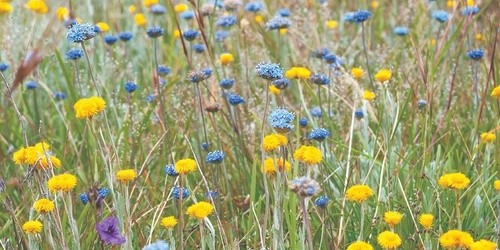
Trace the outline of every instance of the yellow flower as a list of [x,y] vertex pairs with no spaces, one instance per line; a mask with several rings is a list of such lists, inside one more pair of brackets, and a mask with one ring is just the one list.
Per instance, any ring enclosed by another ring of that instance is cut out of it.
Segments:
[[275,87],[275,86],[271,84],[269,87],[269,91],[274,94],[277,95],[279,95],[281,91],[279,91],[281,90]]
[[290,165],[288,161],[285,161],[281,158],[276,160],[272,158],[269,158],[264,161],[264,165],[261,170],[266,174],[271,175],[275,174],[277,169],[280,171],[284,171],[282,170],[289,171],[290,169]]
[[310,165],[315,164],[316,164],[322,161],[322,152],[317,148],[313,146],[308,146],[302,145],[300,148],[295,151],[293,156],[296,160],[304,162]]
[[467,6],[474,6],[475,4],[474,0],[467,0]]
[[282,35],[285,35],[287,33],[287,29],[279,29],[279,33]]
[[44,14],[48,12],[48,8],[46,4],[43,0],[31,0],[24,6],[27,8],[31,10],[36,13],[40,14]]
[[186,11],[188,8],[189,7],[185,4],[177,4],[176,6],[175,4],[174,10],[179,13]]
[[254,19],[257,23],[261,23],[263,21],[263,17],[259,15],[256,15]]
[[181,37],[181,33],[177,28],[174,32],[174,37],[176,38],[180,38]]
[[220,56],[219,62],[223,65],[225,66],[227,65],[234,60],[234,58],[232,54],[228,53],[222,53]]
[[[37,164],[36,168],[40,170],[43,169],[48,169],[50,166],[49,162],[47,159],[46,155],[42,155],[44,156],[41,156],[39,164]],[[58,168],[61,167],[61,162],[58,158],[54,156],[50,156],[50,162],[54,168]]]
[[59,20],[63,21],[69,18],[69,12],[67,8],[65,7],[60,7],[56,9],[56,14]]
[[37,220],[33,221],[29,221],[23,224],[22,228],[25,232],[27,234],[37,234],[41,232],[43,227],[42,223]]
[[33,166],[44,154],[44,151],[34,146],[29,146],[31,147],[27,147],[24,151],[24,163],[28,164]]
[[41,214],[45,214],[49,212],[53,211],[54,207],[54,203],[47,199],[43,198],[38,200],[34,203],[34,208],[37,212]]
[[377,240],[378,244],[383,248],[392,249],[394,249],[400,246],[402,242],[401,238],[396,234],[389,231],[384,231],[378,235]]
[[382,69],[374,76],[377,81],[381,83],[383,83],[391,79],[391,75],[392,75],[390,70],[386,69]]
[[131,5],[128,7],[128,11],[131,13],[135,13],[136,9],[135,5]]
[[143,3],[146,7],[150,7],[156,4],[158,4],[158,0],[144,0]]
[[292,67],[291,69],[285,72],[285,76],[288,78],[306,79],[310,77],[311,72],[306,68],[302,67]]
[[104,22],[99,22],[95,24],[97,25],[95,26],[98,26],[101,31],[101,32],[105,32],[109,31],[110,28],[108,24]]
[[379,3],[376,1],[372,1],[371,3],[371,7],[374,9],[378,8],[379,7]]
[[348,200],[355,201],[360,203],[366,200],[371,196],[373,195],[373,191],[372,190],[369,186],[365,185],[357,185],[350,187],[346,192],[346,197]]
[[348,250],[373,250],[373,247],[368,243],[362,241],[358,241],[358,242],[351,243],[347,249]]
[[117,172],[116,176],[119,181],[123,184],[127,184],[130,181],[134,179],[137,175],[135,171],[136,170],[131,169],[127,169],[125,170],[121,170]]
[[164,217],[161,221],[161,225],[168,229],[171,229],[176,226],[178,222],[176,218],[174,216],[170,216],[168,217]]
[[14,151],[13,157],[13,161],[14,161],[16,165],[20,165],[25,163],[26,161],[26,150],[23,146],[22,148],[15,152]]
[[354,78],[358,80],[362,78],[364,74],[364,70],[360,68],[355,67],[351,69],[351,74],[352,74]]
[[272,134],[264,137],[263,144],[264,150],[267,151],[272,151],[276,149],[280,146],[284,146],[288,144],[288,140],[286,136],[278,134]]
[[395,225],[399,224],[402,218],[402,214],[398,212],[390,211],[384,213],[384,221],[389,224],[389,225],[392,229]]
[[500,100],[500,85],[496,87],[495,87],[492,92],[491,95],[492,97],[499,98]]
[[363,94],[363,99],[369,101],[373,100],[374,98],[375,100],[376,95],[372,92],[368,90],[365,90]]
[[58,191],[68,192],[72,190],[76,185],[77,183],[77,179],[75,175],[65,173],[65,174],[56,175],[49,179],[47,183],[49,191],[53,192],[51,193],[55,193]]
[[436,39],[431,39],[431,45],[434,46],[436,45]]
[[74,109],[76,113],[76,117],[80,119],[89,118],[90,118],[95,115],[104,110],[106,103],[102,98],[95,96],[94,96],[90,98],[83,98],[78,101],[74,104]]
[[432,227],[434,216],[431,214],[423,214],[419,216],[419,223],[426,229],[428,229]]
[[333,20],[329,20],[328,22],[327,20],[326,26],[331,29],[334,29],[338,27],[338,22]]
[[441,246],[445,248],[468,248],[474,241],[472,237],[469,233],[460,231],[458,230],[449,230],[449,231],[445,233],[440,237],[439,241]]
[[478,33],[477,35],[476,33],[475,39],[479,41],[484,41],[485,39],[485,38],[482,34]]
[[480,240],[475,242],[470,245],[470,250],[495,250],[497,246],[498,245],[490,241],[483,239]]
[[205,218],[213,212],[214,208],[210,203],[202,201],[202,202],[197,203],[188,207],[186,214],[190,216],[196,217],[197,219],[201,219],[200,220]]
[[77,24],[78,23],[82,23],[82,19],[78,17],[76,17]]
[[144,15],[145,14],[139,13],[134,16],[134,20],[137,25],[140,26],[146,25],[147,21]]
[[0,14],[4,13],[8,13],[12,12],[13,9],[11,5],[7,2],[0,2]]
[[180,174],[186,174],[195,170],[196,170],[197,166],[196,161],[192,159],[188,158],[184,159],[182,159],[176,162],[175,167],[175,171]]
[[500,180],[495,180],[494,182],[494,186],[495,190],[500,191]]
[[469,185],[470,181],[464,174],[460,173],[453,173],[451,174],[446,174],[442,176],[439,180],[439,184],[443,187],[445,188],[462,189],[466,188]]
[[493,133],[485,132],[487,133],[483,133],[480,135],[481,141],[481,142],[486,143],[490,143],[496,140],[496,135]]
[[447,6],[448,8],[452,8],[456,6],[456,2],[451,0],[448,0],[447,2]]

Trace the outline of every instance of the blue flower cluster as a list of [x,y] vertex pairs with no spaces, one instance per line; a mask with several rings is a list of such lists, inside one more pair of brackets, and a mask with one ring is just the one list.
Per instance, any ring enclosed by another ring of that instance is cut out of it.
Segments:
[[261,2],[250,2],[245,5],[245,11],[250,12],[257,12],[264,9],[265,8],[263,3]]
[[279,64],[271,63],[267,63],[261,62],[256,65],[255,70],[258,76],[264,79],[269,80],[275,80],[283,78],[283,70],[284,69],[280,68]]
[[38,87],[38,83],[34,81],[29,81],[25,83],[25,85],[26,89],[30,90],[33,89],[37,89]]
[[283,108],[278,108],[273,111],[270,114],[268,118],[269,123],[277,132],[284,133],[288,132],[294,129],[294,125],[290,123],[292,123],[295,117],[296,116],[292,113]]
[[203,195],[208,199],[213,198],[214,198],[218,196],[218,192],[216,191],[209,191]]
[[[180,195],[180,190],[181,188],[179,186],[175,186],[172,191],[172,195],[175,199],[179,199],[181,194]],[[182,188],[182,200],[184,200],[189,197],[190,193],[189,192],[186,188]]]
[[171,73],[171,69],[168,67],[164,65],[159,65],[157,69],[158,73],[158,75],[163,76],[165,76]]
[[215,32],[214,36],[217,42],[223,42],[228,36],[229,38],[230,32],[225,30],[220,30]]
[[147,33],[148,37],[152,38],[156,38],[162,36],[164,33],[164,29],[158,26],[154,26],[147,29]]
[[312,108],[311,108],[310,112],[313,117],[322,117],[322,112],[320,107],[314,107]]
[[277,88],[280,89],[284,89],[288,88],[291,84],[291,82],[286,78],[282,78],[280,79],[279,79],[272,81],[272,85]]
[[83,24],[77,23],[73,25],[72,25],[67,34],[66,37],[69,42],[78,43],[80,43],[90,39],[96,36],[97,34],[94,25],[88,24]]
[[327,75],[319,73],[315,73],[309,78],[314,84],[321,85],[326,85],[330,84],[330,80]]
[[204,80],[209,78],[212,72],[211,71],[211,70],[206,69],[204,70],[193,70],[189,72],[188,73],[187,78],[190,82],[194,83],[198,83]]
[[320,142],[329,137],[330,136],[330,132],[327,130],[323,128],[314,128],[308,135],[308,139],[312,139]]
[[299,119],[299,125],[302,127],[306,127],[308,123],[308,122],[307,118],[303,117]]
[[0,72],[3,72],[9,68],[9,65],[5,63],[1,62],[0,63]]
[[402,26],[398,26],[394,28],[393,31],[396,35],[401,36],[405,36],[407,35],[409,31],[407,27]]
[[467,54],[467,56],[471,59],[475,60],[479,60],[483,58],[484,56],[484,51],[480,49],[476,49],[469,51]]
[[282,17],[289,17],[291,16],[291,12],[287,9],[285,8],[281,8],[283,9],[279,9],[277,12],[277,16],[278,15]]
[[119,38],[117,36],[113,35],[106,35],[108,36],[104,36],[103,39],[106,44],[111,45],[115,44],[118,40]]
[[354,17],[353,18],[355,23],[361,23],[365,21],[369,18],[371,17],[371,13],[369,11],[363,10],[358,10],[358,11],[354,13]]
[[159,15],[164,14],[168,11],[167,10],[163,5],[159,4],[156,4],[150,7],[150,9],[151,13],[155,15]]
[[442,10],[439,10],[432,12],[431,17],[442,23],[447,22],[449,19],[449,15],[446,11]]
[[63,100],[67,98],[66,94],[62,92],[55,92],[54,94],[54,98],[57,100]]
[[479,7],[475,6],[468,6],[463,9],[462,8],[461,15],[467,16],[472,15],[473,15],[477,14],[479,11],[480,10]]
[[205,46],[202,44],[193,44],[192,46],[193,50],[197,53],[203,53],[205,50]]
[[227,98],[228,102],[232,105],[236,105],[245,103],[244,99],[239,95],[234,93],[229,93],[227,96]]
[[360,119],[364,117],[364,114],[362,110],[356,110],[355,109],[354,114],[357,119]]
[[318,197],[315,201],[314,205],[321,208],[326,208],[329,202],[330,202],[330,198],[326,196],[322,196]]
[[218,164],[222,163],[223,160],[225,156],[225,153],[221,151],[215,150],[217,151],[209,152],[206,157],[206,162],[209,163],[214,164]]
[[134,82],[130,81],[126,81],[128,82],[125,82],[124,87],[127,92],[130,93],[134,92],[138,87],[138,85]]
[[290,20],[288,18],[279,16],[275,16],[273,19],[269,20],[266,24],[266,31],[279,29],[284,29],[288,28],[291,24]]
[[233,87],[235,83],[235,79],[222,79],[220,83],[220,87],[222,87],[224,89],[229,89]]
[[122,41],[126,42],[132,39],[134,35],[132,34],[134,33],[130,32],[124,31],[126,32],[122,32],[118,34],[119,39]]
[[199,32],[195,30],[189,29],[191,30],[184,31],[182,34],[185,40],[186,39],[188,41],[192,41],[196,39],[198,36]]
[[76,60],[82,57],[84,54],[83,50],[75,48],[71,48],[66,54],[66,59],[69,60]]
[[195,15],[194,11],[188,10],[185,11],[179,14],[180,18],[187,20],[193,19],[195,16]]
[[175,166],[173,164],[169,164],[164,167],[164,171],[168,176],[175,177],[179,175],[175,170]]
[[329,54],[329,50],[326,48],[321,48],[314,50],[311,56],[315,58],[321,59],[325,59],[326,61],[325,56],[327,56]]
[[236,24],[237,19],[235,15],[230,14],[230,15],[221,16],[217,21],[217,23],[216,23],[218,27],[228,28]]

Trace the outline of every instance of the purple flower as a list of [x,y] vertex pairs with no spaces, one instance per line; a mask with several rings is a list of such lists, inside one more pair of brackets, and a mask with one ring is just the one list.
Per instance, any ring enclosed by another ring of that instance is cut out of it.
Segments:
[[126,238],[122,236],[120,236],[118,225],[118,219],[114,217],[109,217],[96,224],[96,227],[95,227],[98,232],[100,238],[108,244],[116,245],[120,245],[126,242]]

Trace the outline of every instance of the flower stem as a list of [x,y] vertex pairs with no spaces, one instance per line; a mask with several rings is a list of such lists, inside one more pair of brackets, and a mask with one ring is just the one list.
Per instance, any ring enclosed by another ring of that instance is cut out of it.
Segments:
[[206,249],[205,245],[206,245],[205,241],[204,232],[204,226],[203,219],[202,219],[200,220],[199,221],[200,232],[201,242],[201,249],[204,250]]
[[368,55],[366,45],[364,28],[364,24],[363,22],[361,23],[362,35],[363,49],[364,51],[367,68],[368,73],[368,77],[370,80],[370,84],[372,89],[375,90],[375,88],[373,82],[370,66],[368,58]]
[[307,210],[305,202],[305,198],[301,197],[302,210],[303,214],[304,226],[307,234],[307,238],[308,248],[311,250],[313,249],[312,234],[310,229],[310,225],[308,217]]
[[462,230],[462,224],[461,217],[459,200],[460,200],[459,194],[459,190],[457,189],[455,189],[456,200],[455,205],[456,213],[457,211],[457,216],[458,230]]
[[363,239],[364,220],[365,215],[364,204],[363,202],[360,203],[361,215],[360,232],[358,237],[358,241],[362,241]]
[[[263,177],[264,186],[265,194],[265,213],[264,215],[262,229],[260,239],[261,237],[261,247],[265,249],[265,236],[267,229],[267,221],[269,214],[269,208],[270,210],[269,203],[270,197],[266,176],[264,172],[262,173]],[[261,145],[264,145],[264,130],[266,122],[265,121],[269,104],[269,88],[270,84],[268,81],[266,88],[265,107],[262,120],[261,119],[262,124],[261,129]],[[262,147],[261,152],[261,164],[264,164],[265,157],[264,150]]]
[[179,212],[178,219],[179,224],[178,227],[178,232],[180,237],[180,241],[179,246],[180,244],[180,249],[184,250],[183,235],[183,213],[182,209],[183,201],[182,203],[183,196],[182,198],[183,192],[182,185],[183,175],[180,175],[179,178],[179,193],[178,208]]

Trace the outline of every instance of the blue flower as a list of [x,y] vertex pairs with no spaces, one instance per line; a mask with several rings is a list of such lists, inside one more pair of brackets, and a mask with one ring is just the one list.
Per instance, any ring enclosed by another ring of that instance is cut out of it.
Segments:
[[291,84],[291,82],[286,78],[282,78],[280,79],[279,79],[272,81],[272,85],[277,88],[280,89],[284,89],[288,88]]
[[1,62],[0,63],[0,72],[3,72],[9,68],[9,65],[5,63]]
[[157,240],[157,241],[144,247],[142,250],[169,250],[169,245],[166,241],[162,240]]
[[484,51],[480,49],[476,49],[469,51],[467,54],[467,56],[471,59],[475,60],[479,60],[483,58],[484,56]]
[[407,27],[399,26],[398,26],[394,28],[393,31],[396,35],[401,36],[405,36],[407,35],[409,30],[408,29]]
[[228,31],[222,30],[218,30],[220,31],[216,31],[214,35],[217,42],[223,42],[230,34],[230,32]]
[[287,9],[285,8],[281,8],[283,9],[279,9],[277,12],[277,16],[278,15],[282,17],[289,17],[291,16],[291,12]]
[[[208,78],[210,75],[208,75],[204,72],[201,70],[192,70],[188,72],[187,77],[188,80],[193,83],[198,83]],[[209,73],[211,74],[211,72]]]
[[88,194],[86,193],[81,193],[79,196],[80,201],[85,205],[89,202]]
[[165,76],[171,73],[171,69],[168,67],[164,65],[159,65],[157,69],[158,73],[158,75],[163,76]]
[[310,112],[313,117],[322,117],[322,112],[320,107],[313,107],[310,111]]
[[480,10],[479,7],[475,6],[468,6],[463,9],[462,8],[461,15],[467,16],[477,14],[479,11]]
[[312,196],[316,194],[321,191],[321,188],[319,187],[319,183],[314,180],[309,178],[309,177],[304,176],[302,177],[298,177],[292,180],[288,185],[290,189],[298,195],[301,196]]
[[122,32],[118,34],[119,39],[122,41],[126,42],[132,39],[134,35],[133,34],[132,32]]
[[54,94],[54,98],[57,100],[63,100],[67,98],[66,94],[62,92],[55,92]]
[[188,41],[192,41],[196,39],[198,36],[198,31],[190,29],[191,30],[184,31],[182,34],[185,40],[186,39]]
[[319,197],[315,200],[315,201],[314,205],[321,208],[326,208],[326,207],[330,201],[330,200],[331,199],[326,196],[321,196]]
[[168,11],[167,10],[163,5],[159,4],[156,4],[150,7],[151,14],[152,12],[155,15],[159,15],[164,14]]
[[427,101],[422,99],[420,100],[418,100],[417,103],[419,109],[420,109],[424,108],[427,104]]
[[347,12],[349,13],[345,13],[343,17],[343,20],[346,22],[355,22],[355,13],[353,12]]
[[69,29],[74,25],[78,23],[76,19],[72,18],[74,19],[68,19],[68,20],[64,22],[64,26]]
[[95,32],[98,34],[102,32],[101,28],[97,25],[94,25],[93,27]]
[[148,28],[147,33],[148,37],[152,38],[156,38],[161,36],[165,33],[164,32],[163,28],[162,28],[158,26],[155,26]]
[[104,42],[110,45],[111,45],[115,44],[118,40],[118,37],[113,35],[106,35],[108,36],[104,36],[103,41],[104,39]]
[[266,31],[279,29],[284,29],[288,28],[291,24],[291,23],[288,18],[283,17],[279,16],[275,16],[273,19],[269,20],[266,24]]
[[244,99],[239,95],[234,93],[229,93],[227,96],[227,98],[228,102],[232,105],[236,105],[245,103]]
[[309,78],[314,84],[321,85],[326,85],[330,84],[330,80],[327,75],[319,73],[315,73]]
[[195,15],[194,11],[188,10],[185,11],[179,14],[180,18],[187,20],[193,19],[195,16]]
[[218,192],[216,191],[208,191],[208,192],[204,194],[207,199],[214,198],[218,196]]
[[250,12],[257,12],[264,9],[265,8],[263,3],[259,2],[248,2],[245,7],[245,11]]
[[[172,196],[176,199],[178,200],[179,199],[181,194],[180,194],[179,190],[180,188],[181,187],[177,186],[173,188],[172,192]],[[182,200],[184,200],[189,197],[190,193],[189,192],[186,188],[182,188]]]
[[26,83],[25,84],[26,89],[34,89],[38,88],[38,83],[34,81],[29,81]]
[[209,152],[206,157],[206,161],[207,163],[218,164],[222,163],[223,160],[225,156],[225,153],[221,151],[215,150],[217,151]]
[[224,4],[222,0],[211,0],[210,3],[210,4],[215,6],[219,8],[223,8],[224,6]]
[[326,48],[319,48],[321,49],[316,49],[312,54],[311,56],[315,58],[322,59],[329,54],[329,50]]
[[271,63],[267,63],[261,62],[256,65],[255,70],[255,71],[258,75],[260,77],[267,80],[275,80],[283,78],[283,70],[284,69],[280,68],[279,64]]
[[84,54],[83,50],[82,50],[75,48],[71,48],[66,54],[66,59],[71,60],[76,60],[82,57]]
[[363,10],[358,10],[358,11],[354,13],[354,21],[357,23],[361,23],[367,20],[367,19],[371,17],[371,13],[369,11]]
[[208,68],[204,68],[206,69],[202,69],[201,72],[204,73],[205,77],[205,79],[208,79],[211,75],[213,72],[213,70]]
[[326,62],[330,64],[335,63],[338,59],[338,58],[335,54],[331,53],[327,54],[322,57]]
[[80,43],[90,39],[96,36],[97,34],[93,25],[89,24],[81,24],[77,23],[73,25],[72,25],[67,34],[66,37],[69,42],[78,43]]
[[330,132],[327,130],[323,128],[314,128],[308,135],[308,139],[311,140],[311,139],[314,140],[321,142],[322,141],[330,136]]
[[299,125],[302,127],[306,127],[308,123],[308,122],[307,118],[303,117],[299,119]]
[[205,46],[202,44],[193,44],[192,46],[193,50],[197,53],[203,53],[205,50]]
[[151,102],[155,100],[155,94],[151,94],[146,97],[146,101],[150,103]]
[[360,119],[364,117],[364,114],[362,110],[355,110],[354,114],[357,119]]
[[338,58],[334,61],[336,62],[334,62],[329,65],[330,67],[331,68],[336,69],[341,67],[344,63],[345,62],[341,59],[337,57]]
[[274,110],[273,110],[268,117],[268,121],[269,123],[277,132],[284,133],[288,132],[294,129],[294,125],[291,124],[295,117],[296,116],[292,113],[283,108],[278,108]]
[[217,26],[220,27],[228,28],[236,24],[237,19],[235,15],[229,14],[231,15],[227,15],[220,17],[217,21]]
[[169,164],[165,166],[164,169],[165,172],[168,176],[175,177],[179,175],[175,170],[175,168],[174,164]]
[[432,18],[433,18],[442,23],[447,22],[449,19],[449,15],[446,11],[442,10],[438,10],[436,11],[435,11],[431,14]]
[[208,142],[203,142],[201,145],[203,150],[208,150],[211,146],[212,144],[210,142],[206,143]]
[[161,86],[165,86],[167,84],[167,80],[165,79],[160,79],[160,84]]
[[124,87],[127,92],[130,93],[134,92],[138,87],[138,85],[134,82],[130,81],[126,81],[128,82],[125,82]]
[[108,189],[104,187],[102,188],[97,191],[98,195],[102,197],[103,198],[105,198],[109,193],[109,189]]
[[220,86],[225,89],[230,89],[235,83],[235,79],[222,79],[220,83]]

